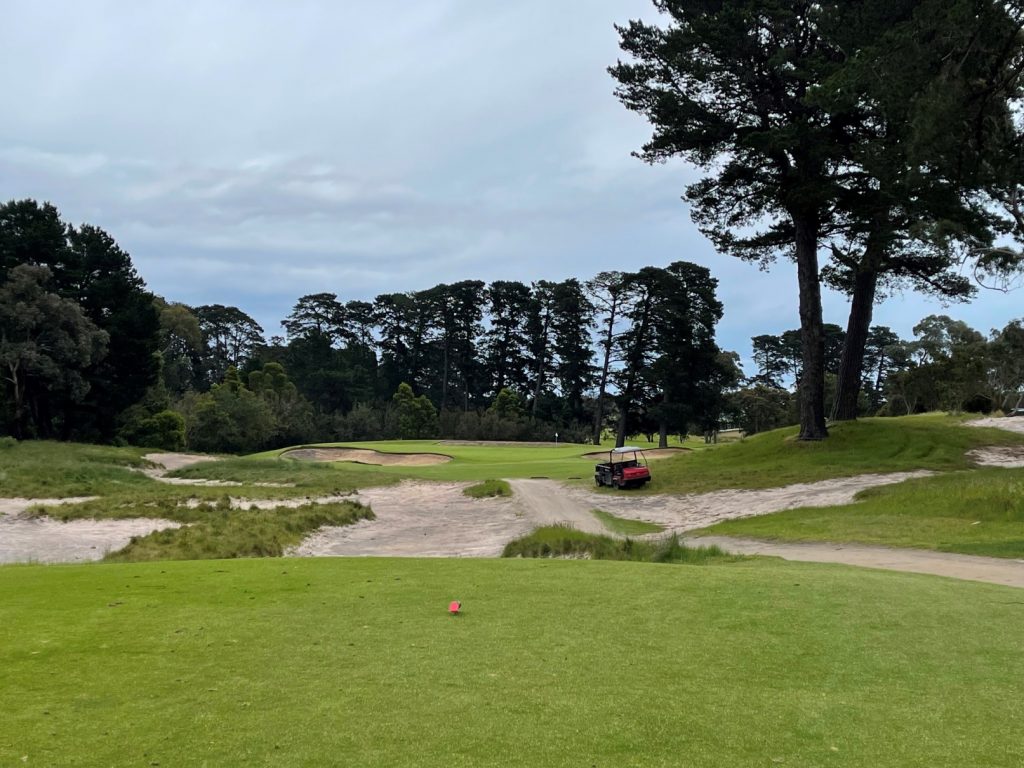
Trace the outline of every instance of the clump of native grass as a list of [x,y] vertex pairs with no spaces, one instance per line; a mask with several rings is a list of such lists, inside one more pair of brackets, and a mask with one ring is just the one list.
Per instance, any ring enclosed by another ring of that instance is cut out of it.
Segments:
[[676,534],[657,540],[620,539],[609,536],[586,533],[566,525],[540,527],[526,536],[508,543],[504,549],[502,557],[587,559],[641,562],[702,564],[714,561],[736,561],[744,558],[723,552],[718,546],[691,547],[682,543]]
[[130,561],[224,559],[254,557],[281,557],[288,548],[298,544],[308,535],[323,526],[341,526],[375,518],[371,509],[352,502],[343,502],[323,504],[310,503],[295,507],[282,506],[269,509],[231,510],[229,502],[189,508],[188,515],[193,521],[178,528],[170,528],[132,539],[126,547],[107,556],[106,561],[126,562]]
[[489,479],[463,489],[463,494],[472,498],[481,498],[512,497],[512,490],[510,484],[504,480]]

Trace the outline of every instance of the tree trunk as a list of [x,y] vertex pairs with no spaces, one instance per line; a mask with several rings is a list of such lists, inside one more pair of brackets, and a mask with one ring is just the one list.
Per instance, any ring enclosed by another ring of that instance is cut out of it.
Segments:
[[614,336],[614,327],[618,306],[617,295],[613,300],[609,312],[607,329],[603,343],[604,351],[604,356],[595,411],[593,442],[595,446],[600,445],[601,439],[602,424],[604,413],[604,403],[609,375]]
[[865,349],[871,323],[877,283],[877,272],[871,268],[856,273],[851,300],[851,307],[839,370],[836,395],[832,413],[833,420],[840,421],[854,420],[857,416],[859,395],[861,390]]
[[820,284],[817,253],[818,243],[818,224],[816,216],[793,216],[796,235],[795,250],[798,272],[799,294],[799,310],[801,322],[801,343],[803,368],[799,384],[800,406],[800,440],[822,440],[828,436],[824,405],[824,338]]
[[548,346],[548,337],[550,330],[551,314],[549,310],[545,314],[543,326],[543,346],[539,353],[537,361],[536,376],[533,401],[531,409],[531,419],[536,421],[539,399],[542,391]]
[[13,407],[12,436],[16,439],[20,440],[24,438],[23,421],[23,392],[20,383],[19,375],[20,361],[16,362],[12,362],[8,364],[9,375],[6,379],[13,385]]
[[620,412],[615,447],[622,447],[625,442],[628,412],[633,397],[639,370],[643,362],[650,319],[650,305],[648,300],[644,308],[634,346],[628,357],[627,382],[620,399]]
[[440,411],[446,410],[448,401],[448,383],[449,377],[448,346],[446,340],[443,349],[443,362],[442,389]]
[[668,449],[668,418],[664,411],[664,406],[669,403],[669,393],[663,393],[662,406],[663,406],[662,415],[659,419],[659,448],[664,449]]

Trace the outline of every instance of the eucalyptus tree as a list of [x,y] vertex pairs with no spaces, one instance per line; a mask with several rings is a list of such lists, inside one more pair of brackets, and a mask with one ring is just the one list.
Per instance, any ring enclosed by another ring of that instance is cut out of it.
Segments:
[[586,283],[586,290],[597,315],[596,321],[599,332],[600,363],[597,376],[597,391],[593,427],[593,445],[600,445],[603,426],[607,392],[613,365],[617,362],[614,354],[618,347],[617,341],[622,329],[624,310],[632,299],[623,273],[619,271],[603,271]]
[[339,345],[350,336],[346,323],[346,311],[344,305],[338,301],[336,294],[324,292],[306,295],[299,298],[291,313],[282,323],[289,339],[314,335],[326,337],[333,345]]
[[484,332],[481,344],[482,357],[489,377],[489,393],[495,396],[506,388],[525,393],[528,385],[528,349],[527,326],[531,305],[531,289],[519,281],[495,281],[488,286],[486,291],[489,328]]
[[194,307],[194,312],[202,332],[205,349],[205,366],[208,385],[216,384],[224,378],[230,368],[243,368],[245,364],[258,348],[264,343],[263,329],[253,318],[237,307],[216,304]]
[[555,357],[554,372],[563,405],[562,419],[567,422],[579,422],[585,420],[584,396],[592,387],[594,379],[592,332],[594,325],[594,309],[580,280],[572,278],[555,285],[552,298],[552,322],[553,338],[552,349]]

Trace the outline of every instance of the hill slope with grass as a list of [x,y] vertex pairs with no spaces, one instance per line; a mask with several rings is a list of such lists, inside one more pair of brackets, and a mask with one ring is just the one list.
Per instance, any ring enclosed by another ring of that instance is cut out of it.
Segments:
[[861,491],[855,504],[832,507],[816,507],[783,511],[764,516],[727,521],[698,531],[699,535],[728,535],[770,540],[876,544],[997,557],[1024,558],[1024,470],[987,468],[912,480],[900,484]]
[[890,473],[916,470],[949,471],[971,468],[973,463],[966,453],[980,447],[1024,445],[1024,435],[995,428],[964,427],[964,418],[939,413],[896,418],[872,418],[832,425],[829,439],[818,442],[802,442],[795,439],[799,429],[793,427],[760,434],[738,442],[665,460],[655,465],[648,493],[697,493],[723,489],[749,489],[775,487],[870,473]]
[[[924,577],[759,560],[703,566],[520,560],[254,560],[120,565],[0,568],[0,669],[0,765],[420,766],[671,766],[751,768],[776,765],[918,768],[1020,765],[1024,757],[1015,702],[1024,697],[1024,610],[1016,590]],[[462,599],[464,616],[448,617],[446,605]]]

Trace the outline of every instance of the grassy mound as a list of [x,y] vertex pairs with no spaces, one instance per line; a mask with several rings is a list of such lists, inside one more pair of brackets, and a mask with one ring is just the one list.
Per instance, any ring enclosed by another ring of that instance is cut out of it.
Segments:
[[503,550],[502,558],[560,558],[625,561],[656,563],[678,563],[701,564],[714,560],[736,561],[743,558],[725,553],[718,547],[689,547],[682,545],[675,534],[660,541],[640,541],[586,533],[568,526],[556,525],[541,527],[526,536],[508,543]]
[[[1001,587],[847,568],[753,560],[713,567],[523,560],[345,560],[323,559],[0,568],[0,669],[0,765],[291,766],[670,766],[750,768],[776,765],[893,768],[1018,765],[1024,761],[1016,703],[1024,696],[1020,592]],[[449,600],[462,599],[465,615],[452,619],[445,611]]]
[[152,480],[139,473],[130,471],[130,467],[143,467],[146,463],[142,457],[149,450],[138,448],[122,448],[47,441],[21,441],[5,440],[0,450],[0,496],[38,498],[99,495],[111,492],[136,490],[152,484]]
[[308,504],[293,508],[282,507],[267,510],[191,509],[197,519],[184,527],[157,531],[143,537],[134,537],[129,545],[105,558],[109,561],[132,562],[155,560],[190,560],[258,557],[280,557],[290,547],[298,544],[308,535],[323,526],[340,526],[375,517],[370,509],[353,503],[345,502],[332,504]]
[[964,427],[962,418],[937,414],[919,416],[865,419],[833,425],[828,440],[817,442],[796,441],[797,428],[787,428],[755,436],[740,442],[661,461],[652,469],[653,479],[646,490],[653,493],[675,492],[692,493],[731,488],[741,489],[774,487],[868,473],[884,473],[917,470],[949,471],[970,468],[972,464],[965,454],[974,448],[998,445],[1024,445],[1024,436],[999,429]]
[[512,490],[510,485],[507,481],[490,479],[463,489],[464,496],[475,498],[512,497]]
[[1000,557],[1024,558],[1024,470],[1006,469],[981,469],[909,481],[901,484],[881,487],[861,492],[854,504],[836,507],[795,509],[758,517],[722,522],[699,533],[743,536],[794,541],[827,541],[878,544]]

